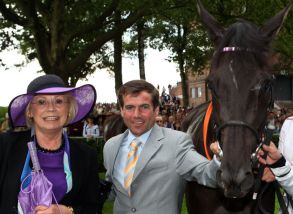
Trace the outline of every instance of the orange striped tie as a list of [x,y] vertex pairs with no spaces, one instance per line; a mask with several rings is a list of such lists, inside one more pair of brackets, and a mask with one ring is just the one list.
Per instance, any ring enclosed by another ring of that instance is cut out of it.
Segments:
[[124,169],[124,187],[127,191],[129,195],[130,196],[131,196],[130,187],[133,177],[134,173],[134,171],[139,155],[137,151],[138,151],[138,148],[141,143],[136,137],[130,144],[130,148],[129,152],[127,156],[127,160],[126,165]]

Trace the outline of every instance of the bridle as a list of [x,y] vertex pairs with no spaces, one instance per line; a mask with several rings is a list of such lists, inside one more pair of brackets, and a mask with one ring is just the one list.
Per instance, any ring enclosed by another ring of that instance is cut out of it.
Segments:
[[[251,154],[253,155],[252,156],[256,154],[258,151],[262,142],[262,140],[259,136],[258,132],[254,127],[243,121],[239,120],[230,120],[220,125],[216,130],[216,139],[219,143],[220,142],[221,136],[221,131],[226,128],[231,127],[243,127],[251,131],[253,134],[256,140],[257,144],[257,148],[255,152]],[[209,124],[213,108],[212,106],[212,102],[210,102],[205,115],[204,119],[203,128],[203,132],[205,156],[210,160],[211,160],[211,158],[208,151],[207,141],[207,137],[208,125]]]
[[216,134],[216,138],[220,143],[221,135],[221,131],[226,128],[229,127],[243,127],[251,131],[256,139],[258,145],[261,140],[258,133],[256,129],[247,123],[243,121],[239,120],[231,120],[224,123],[217,128]]

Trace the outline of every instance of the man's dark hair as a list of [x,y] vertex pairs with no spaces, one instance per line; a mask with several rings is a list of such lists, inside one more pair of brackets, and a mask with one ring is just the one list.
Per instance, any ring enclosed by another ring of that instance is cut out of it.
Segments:
[[144,91],[150,94],[151,94],[152,100],[152,102],[154,109],[159,106],[159,93],[157,89],[150,83],[144,80],[133,80],[126,83],[121,86],[118,92],[118,98],[120,107],[123,108],[124,104],[123,100],[123,96],[129,95],[130,94],[137,95],[141,92]]

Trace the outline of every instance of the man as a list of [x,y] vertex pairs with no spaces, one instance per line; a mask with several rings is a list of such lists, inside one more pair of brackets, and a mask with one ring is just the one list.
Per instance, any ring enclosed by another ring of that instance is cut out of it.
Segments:
[[104,163],[107,170],[106,179],[113,183],[114,191],[116,195],[114,206],[114,213],[117,214],[137,213],[142,214],[179,214],[181,211],[182,200],[186,180],[195,180],[200,183],[212,187],[216,187],[216,172],[219,166],[219,162],[214,159],[209,161],[195,151],[190,137],[185,133],[162,127],[155,124],[155,119],[159,111],[159,94],[155,87],[151,84],[143,80],[134,80],[124,84],[119,90],[118,97],[122,115],[124,122],[128,128],[124,133],[114,137],[107,141],[104,148]]
[[164,125],[164,123],[162,115],[158,115],[155,117],[155,121],[157,125],[163,127]]
[[168,121],[166,127],[168,128],[175,129],[175,122],[174,117],[175,116],[171,115],[168,117]]

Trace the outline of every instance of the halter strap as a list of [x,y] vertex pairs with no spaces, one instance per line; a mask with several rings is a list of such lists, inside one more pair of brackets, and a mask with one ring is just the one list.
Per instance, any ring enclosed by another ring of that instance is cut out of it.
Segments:
[[209,123],[213,108],[212,103],[211,101],[209,104],[205,115],[203,127],[204,147],[205,154],[208,160],[211,160],[212,159],[210,155],[209,154],[207,146],[207,137],[208,127]]
[[242,51],[255,52],[255,50],[248,48],[238,47],[231,46],[233,47],[231,47],[227,46],[229,47],[224,47],[221,52],[227,52]]

